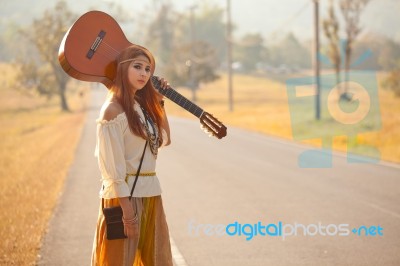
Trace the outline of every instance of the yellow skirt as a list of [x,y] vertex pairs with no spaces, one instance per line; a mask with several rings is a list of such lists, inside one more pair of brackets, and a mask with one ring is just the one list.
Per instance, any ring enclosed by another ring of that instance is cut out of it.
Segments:
[[[131,238],[112,240],[107,240],[106,235],[106,224],[100,203],[99,217],[97,224],[97,228],[93,244],[92,261],[91,266],[166,266],[173,265],[169,237],[169,233],[163,208],[161,196],[153,196],[155,197],[135,198],[131,199],[132,205],[136,204],[139,217],[139,228],[140,232],[138,238]],[[104,199],[104,207],[118,206],[120,202],[116,199]]]

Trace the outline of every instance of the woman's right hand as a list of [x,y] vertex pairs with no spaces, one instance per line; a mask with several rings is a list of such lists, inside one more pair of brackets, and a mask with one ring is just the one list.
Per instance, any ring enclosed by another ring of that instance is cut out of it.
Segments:
[[129,238],[137,238],[139,235],[139,225],[137,221],[136,223],[132,223],[126,224],[124,222],[124,234]]
[[[129,221],[128,222],[124,222],[124,234],[129,238],[134,238],[138,236],[139,234],[139,227],[137,214],[127,196],[122,198],[119,198],[119,202],[121,207],[123,211],[123,220],[127,221]],[[135,223],[129,222],[135,219],[136,217],[136,221]]]

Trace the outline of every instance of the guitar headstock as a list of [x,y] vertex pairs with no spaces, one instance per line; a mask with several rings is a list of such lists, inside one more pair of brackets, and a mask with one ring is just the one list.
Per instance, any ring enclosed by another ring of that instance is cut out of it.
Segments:
[[204,130],[210,134],[220,139],[226,136],[227,134],[227,129],[225,125],[224,125],[217,119],[210,114],[204,111],[200,118],[200,122]]

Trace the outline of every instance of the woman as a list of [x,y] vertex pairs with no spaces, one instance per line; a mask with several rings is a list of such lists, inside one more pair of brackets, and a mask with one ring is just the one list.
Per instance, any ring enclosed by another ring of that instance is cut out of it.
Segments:
[[[104,266],[141,265],[149,266],[154,265],[172,265],[172,260],[168,229],[162,204],[160,184],[155,172],[156,161],[158,148],[170,144],[170,134],[168,121],[163,106],[162,95],[155,90],[150,80],[151,76],[154,72],[155,62],[153,57],[149,51],[142,47],[133,45],[122,52],[117,59],[117,71],[114,86],[110,89],[108,98],[102,107],[100,117],[97,121],[97,144],[95,154],[97,158],[102,178],[102,188],[100,192],[104,207],[121,206],[123,211],[125,239],[107,240],[106,235],[106,226],[101,206],[93,246],[92,265]],[[129,197],[146,141],[148,141],[145,151],[140,172],[131,201]],[[167,86],[166,80],[161,80],[162,87]]]

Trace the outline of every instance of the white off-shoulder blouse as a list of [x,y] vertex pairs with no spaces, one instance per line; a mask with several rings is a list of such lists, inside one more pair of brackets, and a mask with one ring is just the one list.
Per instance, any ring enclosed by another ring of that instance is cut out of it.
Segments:
[[[97,119],[97,134],[95,154],[97,158],[101,176],[102,185],[99,196],[106,199],[121,197],[126,197],[130,195],[131,190],[143,151],[146,141],[142,138],[135,135],[130,131],[126,114],[123,112],[113,119],[108,121],[106,120]],[[155,174],[150,176],[139,176],[133,195],[133,197],[148,197],[160,195],[162,191],[158,178]],[[156,159],[147,145],[140,173],[150,173],[155,172],[156,166]],[[135,102],[134,108],[138,113],[144,122],[144,115],[139,104]],[[166,131],[162,131],[164,143],[167,139]],[[131,174],[128,179],[126,183],[126,174]],[[152,132],[152,127],[149,126],[150,131]]]

